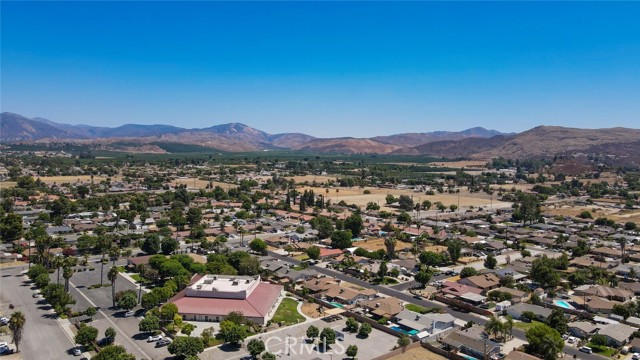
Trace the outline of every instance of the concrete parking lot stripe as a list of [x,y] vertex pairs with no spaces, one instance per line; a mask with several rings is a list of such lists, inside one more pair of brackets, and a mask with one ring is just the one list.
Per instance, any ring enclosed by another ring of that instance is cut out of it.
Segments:
[[[112,325],[114,329],[123,335],[122,337],[124,338],[138,350],[145,358],[149,359],[153,358],[147,354],[134,342],[128,337],[126,333],[119,328],[111,319],[108,315],[101,310],[97,311],[102,314],[107,321]],[[70,285],[76,289],[82,297],[94,307],[98,308],[83,292],[77,289],[73,283],[69,281],[69,285]]]

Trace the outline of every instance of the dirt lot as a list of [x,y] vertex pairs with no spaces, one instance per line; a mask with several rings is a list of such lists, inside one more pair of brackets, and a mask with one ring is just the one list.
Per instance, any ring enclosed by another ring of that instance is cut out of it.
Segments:
[[302,312],[306,315],[313,318],[319,318],[322,314],[317,310],[322,307],[321,305],[314,303],[304,302],[301,308]]
[[542,210],[548,214],[555,215],[576,217],[584,211],[590,211],[593,218],[604,217],[611,219],[619,223],[633,222],[640,223],[640,211],[636,210],[624,210],[608,208],[604,208],[599,206],[583,206],[561,205],[563,206],[547,207]]
[[[79,175],[75,176],[62,176],[40,177],[41,181],[49,185],[54,183],[58,184],[69,183],[84,183],[88,184],[91,183],[91,175]],[[13,187],[17,184],[14,182],[10,182],[0,182],[0,188],[6,188]],[[93,182],[97,184],[101,181],[107,179],[107,177],[99,176],[94,176]],[[120,180],[120,177],[112,177],[111,180],[116,181]]]
[[[330,188],[328,194],[325,188],[319,187],[302,187],[297,191],[312,190],[317,194],[322,194],[333,203],[337,203],[343,200],[348,204],[355,204],[364,208],[370,201],[379,204],[382,210],[394,211],[394,209],[386,207],[386,196],[390,194],[397,198],[401,195],[406,195],[414,198],[414,202],[428,200],[434,203],[439,201],[447,206],[459,203],[461,208],[465,209],[471,206],[479,207],[486,206],[488,207],[490,203],[490,196],[485,193],[474,193],[472,194],[465,190],[461,190],[460,194],[449,194],[447,193],[431,195],[427,195],[423,192],[419,192],[409,189],[385,189],[368,187],[364,188],[355,187],[349,188]],[[364,194],[364,190],[368,190],[371,194]],[[494,196],[494,203],[498,202],[496,196]]]
[[390,358],[388,360],[445,360],[446,358],[421,347],[422,346],[418,346],[418,347],[410,349],[403,353]]
[[[361,241],[353,242],[353,246],[361,247],[369,251],[376,251],[380,249],[386,250],[384,243],[384,239],[378,238],[380,239],[368,239]],[[395,248],[397,252],[407,248],[411,248],[412,244],[400,241],[397,241]]]

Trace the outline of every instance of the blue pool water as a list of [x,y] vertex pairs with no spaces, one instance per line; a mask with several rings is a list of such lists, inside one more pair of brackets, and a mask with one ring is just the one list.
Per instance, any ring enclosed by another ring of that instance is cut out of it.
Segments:
[[573,307],[570,305],[565,301],[559,300],[555,300],[554,303],[559,306],[567,309],[571,309]]
[[331,302],[329,303],[335,306],[335,307],[342,308],[344,307],[344,305],[340,303],[336,302]]
[[417,330],[413,330],[407,331],[398,326],[393,326],[390,328],[396,331],[410,335],[414,335],[418,333],[418,331]]
[[479,360],[475,358],[465,354],[458,354],[460,355],[466,359],[469,360]]

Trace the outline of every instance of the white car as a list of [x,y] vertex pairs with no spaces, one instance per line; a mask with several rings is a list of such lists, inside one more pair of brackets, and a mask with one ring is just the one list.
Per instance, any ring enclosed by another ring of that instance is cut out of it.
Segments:
[[79,347],[75,347],[73,350],[73,355],[78,356],[80,356],[82,353],[81,349]]
[[0,324],[4,325],[3,326],[8,324],[9,323],[9,319],[5,317],[1,317],[0,320]]
[[163,336],[161,335],[156,335],[152,336],[149,336],[147,340],[147,342],[156,342],[163,339]]
[[640,353],[634,353],[632,356],[632,360],[640,360]]

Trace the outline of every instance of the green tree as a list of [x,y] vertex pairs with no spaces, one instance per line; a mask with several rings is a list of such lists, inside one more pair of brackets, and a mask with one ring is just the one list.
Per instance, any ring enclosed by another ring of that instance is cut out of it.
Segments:
[[265,350],[265,345],[263,341],[259,339],[254,338],[249,341],[247,345],[247,349],[251,355],[255,358]]
[[153,332],[160,329],[160,321],[158,317],[154,315],[150,314],[147,314],[139,323],[139,331],[142,332]]
[[430,270],[424,269],[421,268],[415,275],[414,278],[418,283],[420,283],[423,288],[428,284],[433,274]]
[[204,351],[204,345],[200,337],[189,337],[177,336],[173,341],[168,347],[168,352],[178,357],[197,357],[197,355]]
[[545,255],[533,261],[530,272],[530,276],[533,281],[537,283],[544,288],[549,288],[557,286],[560,282],[560,276],[555,267],[555,261],[549,258]]
[[186,335],[188,336],[195,330],[196,326],[190,323],[187,323],[183,325],[181,329],[181,333]]
[[170,237],[164,237],[161,242],[161,250],[164,255],[169,255],[173,253],[178,249],[179,245],[179,244],[177,240]]
[[407,195],[401,195],[398,199],[398,204],[400,209],[404,211],[412,211],[414,207],[414,203],[412,198]]
[[134,308],[137,304],[137,297],[135,293],[136,292],[126,292],[123,296],[119,297],[116,301],[117,306],[122,309],[128,311]]
[[358,349],[357,345],[351,345],[347,347],[346,351],[346,355],[354,360],[357,355],[358,351]]
[[160,318],[163,323],[167,324],[172,323],[176,314],[178,314],[178,308],[175,304],[171,303],[168,303],[163,305],[160,309]]
[[461,270],[460,275],[461,278],[466,278],[468,277],[477,275],[477,271],[475,268],[471,267],[465,267]]
[[218,335],[221,339],[227,343],[231,344],[236,345],[243,341],[247,336],[247,328],[243,325],[237,324],[229,320],[224,320],[220,325],[220,331]]
[[85,346],[87,346],[96,341],[98,334],[98,329],[88,325],[81,323],[74,340],[78,344]]
[[491,254],[489,254],[485,259],[484,264],[485,268],[489,269],[493,269],[496,267],[497,263],[497,261],[495,257]]
[[563,311],[559,309],[554,309],[551,314],[547,317],[546,321],[546,325],[556,330],[562,335],[568,333],[568,321]]
[[9,213],[0,220],[0,238],[7,242],[19,239],[23,236],[23,225],[22,216],[18,214],[14,213]]
[[329,218],[322,216],[318,216],[313,219],[310,223],[313,229],[318,231],[318,238],[323,239],[330,238],[333,234],[334,230],[334,226],[332,222]]
[[97,314],[97,310],[95,307],[91,306],[84,310],[84,315],[89,317],[90,318],[89,322],[91,322],[92,321],[94,316]]
[[321,346],[326,349],[327,348],[331,345],[335,343],[336,339],[336,334],[334,330],[330,328],[326,327],[321,331],[320,336],[320,341],[322,345]]
[[504,325],[503,324],[498,317],[492,315],[489,319],[485,324],[485,332],[489,334],[492,334],[496,339],[498,333],[503,333],[504,329]]
[[355,213],[345,219],[343,226],[345,230],[350,230],[352,234],[352,236],[356,238],[359,237],[363,228],[364,227],[362,218],[359,214]]
[[150,234],[148,235],[147,235],[141,247],[141,248],[145,253],[150,255],[157,254],[160,250],[161,244],[159,236],[155,234]]
[[186,222],[191,226],[189,227],[193,227],[201,223],[202,217],[202,213],[201,209],[193,207],[190,207],[187,213],[186,218]]
[[360,327],[358,334],[360,337],[367,338],[371,332],[372,330],[372,326],[368,323],[364,322]]
[[613,307],[612,312],[613,314],[621,316],[625,319],[631,316],[631,312],[630,309],[626,306],[622,304],[615,304]]
[[320,257],[320,248],[317,246],[312,246],[307,249],[307,254],[311,260],[318,260]]
[[331,247],[339,249],[344,249],[352,246],[352,234],[350,230],[342,231],[335,231],[331,237]]
[[108,327],[105,331],[104,336],[106,344],[110,345],[113,344],[116,336],[116,331],[112,327]]
[[460,258],[462,249],[462,243],[461,241],[456,239],[457,240],[451,240],[447,242],[447,250],[451,261],[455,263]]
[[42,274],[38,275],[34,281],[35,286],[41,289],[45,287],[49,284],[50,279],[48,273],[46,274]]
[[448,259],[446,255],[442,253],[440,253],[429,251],[424,251],[419,255],[419,259],[422,264],[427,266],[427,268],[430,267],[440,266],[446,263]]
[[262,355],[262,360],[276,360],[276,355],[272,354],[273,353],[266,352],[266,353]]
[[306,332],[306,336],[311,339],[314,339],[318,337],[319,335],[319,329],[315,326],[314,325],[310,325],[307,330]]
[[607,346],[608,342],[607,337],[603,336],[605,335],[598,334],[596,334],[592,336],[591,341],[594,345],[601,346]]
[[11,314],[8,325],[10,330],[12,331],[12,340],[16,347],[16,351],[19,352],[19,345],[21,341],[23,334],[24,330],[24,326],[26,322],[23,312],[17,311]]
[[402,349],[405,353],[407,346],[411,344],[411,341],[409,337],[405,334],[402,335],[402,336],[398,338],[397,342],[397,346]]
[[249,246],[251,250],[257,253],[263,254],[266,253],[267,247],[267,245],[264,240],[260,239],[261,238],[256,238],[249,243]]
[[135,360],[135,356],[126,352],[126,350],[123,346],[119,345],[109,345],[102,348],[98,354],[91,357],[91,360]]
[[532,327],[526,332],[526,336],[528,343],[525,348],[527,353],[538,356],[545,360],[553,360],[557,359],[558,355],[562,350],[564,346],[564,341],[558,331],[544,324],[537,324]]
[[359,325],[358,321],[354,318],[352,317],[348,317],[346,321],[346,325],[347,331],[354,333],[358,331]]

